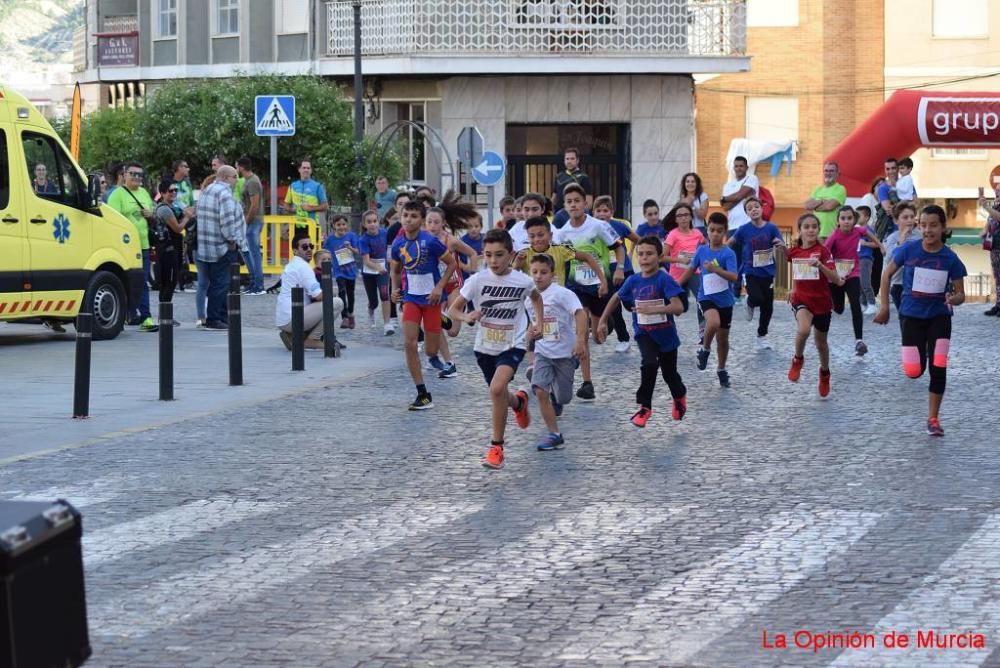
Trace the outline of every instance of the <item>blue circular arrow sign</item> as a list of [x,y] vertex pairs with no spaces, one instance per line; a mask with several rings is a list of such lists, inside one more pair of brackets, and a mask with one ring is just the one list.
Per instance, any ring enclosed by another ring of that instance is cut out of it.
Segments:
[[504,178],[506,165],[502,156],[495,152],[491,151],[484,151],[480,163],[472,167],[472,175],[474,179],[478,184],[486,186],[493,186],[499,182]]

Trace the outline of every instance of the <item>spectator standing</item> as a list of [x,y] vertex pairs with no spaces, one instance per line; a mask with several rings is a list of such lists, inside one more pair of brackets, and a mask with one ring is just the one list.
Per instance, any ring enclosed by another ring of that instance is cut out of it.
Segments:
[[[151,245],[156,249],[159,285],[159,303],[170,303],[179,278],[180,255],[183,245],[183,231],[189,219],[177,200],[179,189],[176,183],[170,179],[163,179],[158,186],[160,201],[155,210],[155,219],[150,233]],[[181,324],[174,319],[174,326]]]
[[916,201],[917,195],[912,175],[913,163],[912,159],[908,157],[898,161],[898,175],[896,186],[897,195],[901,201]]
[[[279,336],[288,350],[292,349],[292,317],[291,290],[296,287],[302,288],[309,301],[304,307],[303,318],[304,348],[309,349],[323,349],[323,322],[322,289],[310,264],[315,246],[308,235],[303,232],[294,238],[292,245],[294,255],[285,267],[281,279],[281,289],[276,303],[275,314],[275,323],[279,331]],[[338,314],[344,305],[337,297],[337,287],[333,285],[333,312]]]
[[589,178],[580,168],[579,150],[574,147],[567,147],[564,152],[564,170],[558,173],[554,179],[552,199],[554,212],[563,209],[564,203],[564,191],[566,186],[572,183],[580,185],[586,192],[585,207],[589,212],[593,203],[593,189]]
[[701,232],[703,237],[707,238],[705,223],[709,205],[709,197],[704,191],[701,178],[697,173],[691,172],[683,175],[680,185],[680,196],[678,202],[688,204],[694,213],[693,228]]
[[323,186],[312,178],[312,167],[310,159],[305,159],[300,162],[298,169],[300,179],[291,183],[287,191],[285,201],[285,211],[295,215],[300,219],[298,225],[304,226],[307,219],[319,224],[320,219],[318,214],[329,209],[326,192]]
[[820,222],[820,229],[819,238],[821,243],[834,232],[837,226],[837,210],[846,203],[847,194],[845,187],[837,182],[839,175],[839,165],[834,162],[826,162],[823,167],[823,184],[812,191],[811,198],[805,201],[804,206],[807,212],[815,213]]
[[133,161],[126,164],[123,169],[125,176],[124,185],[114,190],[108,201],[108,205],[126,217],[134,226],[139,236],[145,282],[140,295],[140,303],[137,312],[132,314],[129,324],[139,324],[141,331],[152,332],[158,329],[151,317],[148,286],[151,282],[150,263],[149,221],[154,217],[154,205],[151,197],[142,185],[145,174],[141,164]]
[[376,206],[379,218],[383,218],[387,214],[388,210],[394,206],[396,195],[396,191],[389,188],[389,183],[387,177],[383,175],[379,175],[375,181],[376,191],[373,198]]
[[110,196],[117,188],[122,186],[124,181],[124,164],[117,162],[111,164],[107,174],[108,186],[102,196],[102,202],[108,203]]
[[241,204],[243,211],[245,223],[245,233],[247,244],[247,250],[244,256],[250,278],[250,285],[246,291],[247,295],[261,295],[265,294],[263,271],[262,265],[261,236],[264,222],[263,213],[263,189],[260,179],[253,171],[251,158],[244,156],[237,161],[237,171],[244,180],[244,185],[241,195]]
[[[728,217],[730,233],[751,221],[744,208],[744,201],[749,197],[759,197],[759,181],[755,175],[748,172],[748,160],[742,156],[738,156],[734,159],[733,166],[734,179],[728,180],[723,189],[723,195],[720,199],[720,204],[726,211]],[[741,256],[737,250],[737,257]]]
[[996,199],[991,201],[981,197],[978,203],[988,217],[981,234],[984,244],[984,248],[989,248],[991,266],[994,280],[994,288],[995,304],[984,314],[988,316],[1000,316],[1000,184],[995,189]]
[[885,180],[877,189],[876,196],[880,205],[879,221],[876,225],[877,236],[881,239],[893,231],[891,224],[894,207],[900,200],[895,188],[899,173],[897,159],[890,157],[885,160],[884,165]]
[[178,185],[178,190],[175,203],[183,209],[191,209],[188,215],[193,214],[194,202],[195,204],[193,187],[190,178],[190,167],[186,160],[180,159],[174,161],[172,166],[173,170],[173,182]]
[[216,173],[216,178],[201,195],[197,204],[199,227],[197,258],[206,265],[208,282],[207,287],[207,307],[205,328],[223,330],[228,328],[225,301],[229,279],[229,265],[238,261],[238,253],[246,248],[242,208],[235,198],[233,192],[237,178],[236,168],[223,164]]

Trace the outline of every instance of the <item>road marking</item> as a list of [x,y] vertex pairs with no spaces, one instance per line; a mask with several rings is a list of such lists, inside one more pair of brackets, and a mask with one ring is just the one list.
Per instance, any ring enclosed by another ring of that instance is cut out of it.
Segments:
[[229,499],[210,499],[187,503],[174,508],[85,534],[83,540],[83,559],[85,567],[92,568],[136,551],[144,550],[189,538],[253,516],[269,512],[279,508],[280,504]]
[[[874,650],[845,650],[830,666],[950,666],[961,665],[978,666],[988,657],[1000,632],[1000,583],[997,579],[997,549],[1000,542],[1000,515],[995,514],[988,517],[981,527],[913,591],[875,625],[873,631],[878,641]],[[985,648],[917,648],[918,631],[963,635],[969,632],[985,635]],[[881,640],[891,631],[907,633],[910,647],[886,649]]]
[[640,599],[628,614],[612,621],[605,635],[595,642],[581,637],[566,645],[558,659],[585,659],[600,661],[605,652],[614,657],[618,649],[617,631],[627,631],[630,636],[643,636],[643,653],[671,663],[682,663],[742,623],[746,618],[822,569],[829,559],[845,552],[875,524],[879,514],[833,510],[816,512],[779,513],[765,530],[747,536],[741,544],[713,558],[705,565],[671,578]]
[[312,566],[363,558],[372,553],[413,537],[441,527],[481,510],[484,504],[433,503],[427,504],[400,503],[360,516],[342,519],[335,525],[314,530],[286,543],[245,550],[235,554],[219,554],[221,563],[177,574],[119,598],[99,603],[90,609],[90,628],[92,633],[102,636],[142,637],[164,627],[180,623],[264,594],[269,590],[308,575]]
[[86,484],[62,484],[35,491],[26,492],[12,491],[17,495],[4,499],[12,501],[38,501],[53,502],[60,498],[66,500],[77,509],[110,501],[122,496],[125,491],[120,488],[126,479],[122,477],[109,477],[94,479]]

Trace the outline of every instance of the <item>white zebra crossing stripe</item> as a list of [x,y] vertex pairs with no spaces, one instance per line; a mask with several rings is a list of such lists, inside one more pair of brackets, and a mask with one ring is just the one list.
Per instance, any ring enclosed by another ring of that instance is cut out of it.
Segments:
[[140,550],[144,550],[189,538],[205,532],[216,530],[228,524],[277,509],[281,505],[272,503],[243,501],[231,499],[209,499],[187,503],[171,509],[88,533],[85,531],[83,539],[83,557],[85,567],[91,568]]
[[12,496],[7,499],[14,501],[45,501],[52,502],[60,498],[69,501],[76,509],[108,502],[120,497],[124,493],[122,489],[125,478],[111,476],[96,479],[83,484],[69,484],[57,485],[40,490],[27,492],[14,491]]
[[[997,555],[1000,548],[1000,515],[995,514],[990,516],[972,536],[888,614],[875,625],[873,631],[878,641],[874,649],[844,651],[830,666],[915,666],[924,667],[965,665],[976,666],[982,664],[996,646],[996,639],[1000,633],[1000,582],[997,578]],[[908,634],[910,645],[906,648],[885,649],[882,639],[891,631]],[[964,637],[963,647],[940,648],[932,642],[934,637],[946,638],[948,633]],[[970,634],[983,634],[985,647],[978,649],[970,641]]]
[[360,558],[412,537],[434,530],[481,510],[484,504],[433,503],[421,504],[403,502],[357,517],[342,519],[337,525],[313,530],[286,543],[270,545],[234,554],[219,554],[219,562],[214,565],[178,574],[121,598],[98,603],[91,608],[90,632],[104,636],[142,637],[161,628],[210,613],[218,608],[235,604],[263,594],[269,589],[308,575],[312,567]]
[[670,578],[639,600],[627,616],[613,621],[605,636],[595,643],[582,636],[566,646],[559,657],[564,660],[583,659],[601,662],[603,657],[620,656],[617,652],[623,642],[626,648],[633,640],[615,637],[624,630],[632,637],[643,637],[643,653],[658,660],[682,663],[722,636],[740,625],[747,616],[756,612],[817,572],[832,558],[845,552],[875,524],[880,515],[872,513],[833,511],[782,513],[776,516],[764,531],[747,536],[741,544],[718,555],[703,566]]

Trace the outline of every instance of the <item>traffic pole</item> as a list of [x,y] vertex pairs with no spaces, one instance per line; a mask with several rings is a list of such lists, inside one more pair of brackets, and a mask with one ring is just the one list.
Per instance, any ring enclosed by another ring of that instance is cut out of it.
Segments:
[[304,371],[304,361],[304,289],[301,287],[295,287],[291,289],[292,309],[292,371]]
[[229,385],[234,386],[243,385],[241,326],[240,266],[238,263],[231,263],[230,268],[230,287],[228,297],[228,328],[229,360]]
[[335,327],[335,317],[333,301],[332,263],[328,260],[322,263],[321,270],[321,282],[323,314],[324,348],[324,358],[335,358],[340,356],[340,345],[336,338]]
[[93,319],[92,313],[82,312],[77,315],[76,326],[76,347],[74,385],[73,419],[85,419],[89,417],[89,402],[91,367],[91,350]]
[[160,302],[159,307],[159,401],[174,401],[173,322],[173,305],[169,302]]

